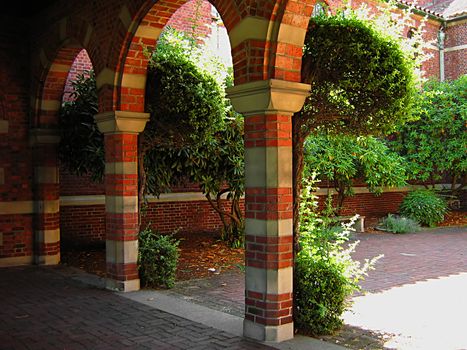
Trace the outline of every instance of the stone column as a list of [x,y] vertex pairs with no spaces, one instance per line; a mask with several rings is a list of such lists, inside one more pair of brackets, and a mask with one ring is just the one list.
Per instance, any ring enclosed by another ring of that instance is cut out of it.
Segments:
[[124,292],[139,290],[140,284],[137,266],[138,244],[138,134],[143,131],[149,117],[147,113],[120,111],[113,111],[96,115],[95,119],[101,132],[105,134],[105,157],[106,165],[105,172],[106,212],[106,244],[107,288]]
[[263,341],[281,341],[293,338],[294,331],[292,314],[293,298],[293,236],[292,147],[292,115],[301,108],[310,89],[309,85],[278,80],[269,80],[243,84],[230,89],[228,93],[235,109],[245,115],[245,131],[246,221],[246,254],[245,258],[246,274],[244,336]]
[[33,149],[33,165],[34,219],[33,223],[34,231],[34,261],[37,264],[52,265],[60,263],[60,228],[59,195],[59,178],[57,145],[60,139],[57,129],[38,129],[30,130],[30,144]]

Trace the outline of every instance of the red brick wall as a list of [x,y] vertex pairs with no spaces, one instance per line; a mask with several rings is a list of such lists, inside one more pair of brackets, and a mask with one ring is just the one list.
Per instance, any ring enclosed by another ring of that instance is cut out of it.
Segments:
[[[145,214],[142,227],[150,223],[152,228],[163,233],[170,233],[178,229],[183,232],[194,233],[202,231],[217,232],[222,226],[218,214],[214,211],[207,201],[177,201],[173,202],[162,202],[150,203]],[[60,215],[61,223],[61,233],[62,245],[67,246],[91,244],[105,240],[105,210],[104,205],[87,205],[85,206],[62,206]],[[345,199],[342,215],[351,215],[358,214],[367,218],[379,218],[391,213],[397,213],[400,204],[406,193],[402,192],[388,192],[378,196],[368,193],[359,194]],[[323,209],[326,196],[322,195],[319,200],[320,208]],[[244,209],[243,201],[240,206]],[[228,202],[223,203],[228,207]]]
[[[0,167],[3,171],[3,179],[0,179],[0,202],[27,201],[32,201],[32,164],[31,153],[28,142],[29,113],[29,66],[27,40],[23,39],[27,36],[27,25],[23,22],[0,16],[0,122],[4,125],[8,122],[8,134],[0,133]],[[30,256],[32,252],[32,214],[16,215],[6,215],[0,212],[0,231],[3,237],[0,243],[0,258],[5,257]]]
[[[389,213],[397,213],[399,209],[399,206],[406,194],[406,192],[388,192],[378,196],[376,196],[370,193],[362,193],[351,196],[345,198],[343,211],[341,211],[341,215],[348,216],[358,214],[362,216],[373,218],[380,218],[385,216]],[[323,209],[326,196],[320,196],[319,204],[321,209]],[[337,199],[333,196],[334,201]]]
[[191,0],[178,9],[168,22],[167,25],[172,27],[180,31],[182,31],[192,35],[197,38],[211,35],[211,25],[212,21],[211,10],[212,5],[208,1],[198,0]]
[[[177,201],[175,202],[162,202],[150,203],[146,211],[142,226],[143,228],[150,223],[153,229],[163,233],[170,233],[179,229],[183,232],[194,233],[202,231],[216,232],[223,226],[217,213],[212,208],[207,201]],[[105,205],[101,205],[65,206],[60,207],[61,233],[61,242],[63,247],[78,246],[82,246],[105,241]],[[224,204],[226,208],[229,208],[229,204],[225,200]],[[243,202],[241,206],[243,209]]]
[[9,257],[31,256],[33,252],[32,215],[0,215],[0,231],[3,236],[2,240],[3,242],[0,246],[0,258]]
[[74,60],[69,72],[66,82],[63,95],[63,101],[71,101],[73,98],[69,95],[73,92],[73,88],[71,82],[76,80],[77,76],[85,71],[90,71],[92,68],[92,64],[90,59],[85,48],[79,52],[79,53]]
[[92,181],[91,177],[87,175],[79,176],[74,175],[65,170],[62,167],[60,170],[60,195],[63,196],[86,195],[101,195],[105,194],[104,183],[97,183]]
[[82,246],[104,242],[105,240],[105,205],[95,205],[91,206],[88,205],[84,206],[61,206],[60,213],[61,245],[66,248],[76,246]]
[[[462,75],[467,74],[467,49],[464,49],[446,52],[445,53],[445,75],[446,79],[451,80],[455,79]],[[467,45],[467,23],[464,19],[464,21],[447,27],[446,31],[445,48],[447,49],[463,45]]]

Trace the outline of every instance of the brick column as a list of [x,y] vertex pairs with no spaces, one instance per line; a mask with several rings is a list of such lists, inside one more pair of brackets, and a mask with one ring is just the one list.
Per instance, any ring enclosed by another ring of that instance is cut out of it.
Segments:
[[30,144],[33,149],[33,164],[34,214],[34,261],[37,264],[52,265],[60,263],[60,224],[59,201],[59,178],[57,145],[60,139],[58,131],[54,129],[32,129],[30,133]]
[[137,156],[138,134],[144,130],[149,114],[145,113],[117,111],[98,114],[95,117],[99,130],[105,134],[105,159],[106,163],[105,176],[106,208],[106,248],[107,278],[107,288],[126,292],[138,290],[140,286],[137,266],[138,246],[138,169]]
[[233,87],[228,93],[236,110],[245,115],[245,128],[246,222],[246,254],[245,258],[246,275],[244,335],[263,341],[281,341],[293,338],[294,331],[292,314],[293,296],[293,248],[292,225],[293,219],[292,168],[292,114],[301,108],[310,89],[309,85],[278,80],[269,80],[249,83]]

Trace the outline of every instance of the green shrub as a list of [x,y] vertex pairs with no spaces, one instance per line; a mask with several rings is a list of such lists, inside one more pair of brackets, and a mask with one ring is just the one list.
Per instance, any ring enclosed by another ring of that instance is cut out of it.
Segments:
[[390,232],[395,233],[401,233],[416,232],[421,230],[420,226],[417,221],[409,218],[403,217],[394,216],[390,214],[385,218],[383,218],[379,224],[379,227]]
[[447,212],[447,205],[445,201],[439,197],[438,197],[432,190],[416,190],[408,194],[404,199],[400,206],[400,211],[401,215],[415,220],[421,224],[432,227],[444,220],[444,216]]
[[332,261],[309,259],[300,254],[296,261],[295,270],[296,285],[295,296],[296,309],[295,316],[295,324],[300,330],[313,335],[331,334],[342,326],[342,321],[341,316],[347,306],[346,298],[351,295],[354,289],[348,282],[343,270],[344,267]]
[[333,212],[329,208],[324,212],[318,214],[316,197],[313,193],[313,183],[306,183],[302,193],[302,200],[300,206],[300,249],[297,254],[295,262],[295,280],[294,289],[295,305],[294,320],[296,325],[300,330],[313,335],[330,334],[337,330],[342,324],[341,314],[350,306],[349,297],[359,288],[358,283],[374,265],[378,257],[367,261],[362,265],[350,257],[359,242],[348,243],[349,237],[349,228],[353,223],[344,224],[341,228],[334,226],[334,220],[322,214],[326,212]]
[[175,239],[170,235],[161,235],[153,231],[149,228],[147,228],[139,233],[139,253],[138,257],[139,263],[139,272],[142,285],[148,287],[160,287],[173,288],[175,281],[175,275],[179,254],[178,249],[179,241]]

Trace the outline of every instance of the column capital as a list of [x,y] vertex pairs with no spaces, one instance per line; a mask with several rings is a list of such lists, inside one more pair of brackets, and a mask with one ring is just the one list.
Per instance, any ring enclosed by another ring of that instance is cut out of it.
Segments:
[[131,133],[136,134],[141,133],[144,129],[148,120],[149,120],[150,114],[146,113],[126,111],[112,111],[100,113],[94,116],[96,122],[100,131],[105,134],[118,133]]
[[29,142],[32,147],[39,145],[50,144],[58,144],[60,140],[60,130],[56,129],[35,128],[30,130],[29,137]]
[[304,103],[305,99],[310,93],[311,86],[307,84],[274,79],[255,81],[231,87],[227,91],[227,95],[230,99],[236,111],[245,115],[270,114],[276,114],[291,115],[301,109]]

